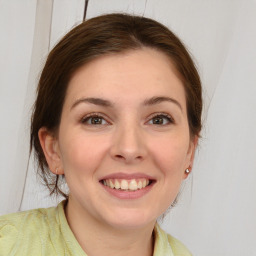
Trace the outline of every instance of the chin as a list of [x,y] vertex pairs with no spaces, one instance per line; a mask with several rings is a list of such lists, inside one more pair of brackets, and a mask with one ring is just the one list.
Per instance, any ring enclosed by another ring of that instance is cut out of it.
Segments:
[[120,209],[122,210],[112,211],[110,214],[108,219],[107,217],[109,216],[104,216],[106,222],[108,222],[112,227],[120,229],[136,229],[145,227],[151,225],[149,226],[154,226],[155,223],[158,216],[152,216],[152,212],[150,215],[150,211],[141,210],[137,209]]

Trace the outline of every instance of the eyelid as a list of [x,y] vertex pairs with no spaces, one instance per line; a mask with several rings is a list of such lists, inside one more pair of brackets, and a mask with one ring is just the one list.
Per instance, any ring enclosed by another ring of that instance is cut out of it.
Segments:
[[160,116],[162,116],[168,119],[171,124],[175,124],[175,121],[173,117],[169,114],[162,112],[157,112],[152,114],[148,117],[148,121],[146,122],[148,122],[154,118]]
[[110,122],[108,117],[102,113],[98,112],[93,112],[82,116],[82,118],[80,120],[81,123],[85,123],[86,119],[90,118],[91,117],[98,117],[103,119],[109,124],[111,124],[111,122]]
[[[109,121],[110,117],[109,119],[105,114],[98,112],[91,112],[91,113],[84,115],[83,115],[81,119],[80,117],[80,121],[81,123],[85,123],[86,119],[90,118],[91,117],[98,117],[103,119],[109,124],[113,124]],[[164,112],[155,112],[157,113],[152,113],[147,119],[146,123],[147,123],[151,120],[156,117],[162,116],[168,119],[170,123],[174,124],[175,122],[174,118],[171,115]]]

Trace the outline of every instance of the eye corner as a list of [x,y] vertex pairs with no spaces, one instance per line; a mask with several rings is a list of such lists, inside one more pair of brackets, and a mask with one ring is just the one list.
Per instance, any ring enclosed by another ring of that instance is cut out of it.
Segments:
[[[151,124],[149,125],[161,126],[165,126],[173,124],[175,124],[175,121],[173,117],[169,114],[160,112],[161,113],[155,113],[151,115],[150,116],[148,119],[147,123]],[[154,119],[159,119],[155,121],[157,122],[154,122]]]
[[91,113],[86,115],[85,115],[80,118],[80,123],[84,125],[91,126],[100,126],[111,125],[111,123],[105,115],[101,113]]

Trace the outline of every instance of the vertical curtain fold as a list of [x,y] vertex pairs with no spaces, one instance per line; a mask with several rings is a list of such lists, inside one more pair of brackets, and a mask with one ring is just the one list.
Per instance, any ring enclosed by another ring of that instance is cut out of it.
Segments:
[[[26,170],[26,175],[24,175],[24,185],[22,193],[20,200],[19,210],[21,210],[22,203],[24,196],[27,175],[29,168],[28,161],[26,166],[24,160],[28,159],[29,146],[28,142],[30,141],[29,132],[30,117],[32,112],[32,107],[35,96],[36,86],[38,81],[39,75],[46,57],[49,50],[51,37],[51,27],[53,8],[53,0],[37,0],[36,13],[35,18],[34,37],[33,42],[32,53],[30,63],[26,95],[24,105],[23,116],[20,130],[20,134],[19,138],[24,138],[18,141],[18,154],[17,159],[21,160],[17,162],[17,169],[20,168],[23,170]],[[20,152],[23,152],[23,156],[24,157],[20,158]],[[27,127],[24,134],[24,127]],[[25,136],[21,135],[25,134]]]

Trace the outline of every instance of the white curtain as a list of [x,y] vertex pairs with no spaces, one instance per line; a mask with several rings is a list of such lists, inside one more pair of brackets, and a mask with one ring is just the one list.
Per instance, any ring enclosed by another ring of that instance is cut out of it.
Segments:
[[[177,206],[167,215],[162,225],[165,229],[185,243],[196,256],[233,256],[256,255],[256,199],[256,99],[256,0],[160,0],[132,0],[90,0],[87,9],[87,19],[103,13],[122,11],[142,15],[156,19],[168,26],[183,40],[196,60],[203,83],[205,104],[204,109],[204,127],[192,176],[184,184],[182,195]],[[85,0],[0,0],[0,112],[1,116],[0,137],[0,214],[40,207],[55,205],[59,199],[54,200],[49,198],[47,190],[37,181],[32,160],[28,167],[29,133],[29,117],[39,74],[49,50],[68,30],[83,19]]]

